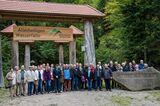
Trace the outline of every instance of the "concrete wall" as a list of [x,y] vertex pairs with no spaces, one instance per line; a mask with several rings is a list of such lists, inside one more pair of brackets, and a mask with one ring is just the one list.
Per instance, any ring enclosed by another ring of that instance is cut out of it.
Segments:
[[128,89],[132,91],[143,90],[149,89],[160,88],[160,72],[152,67],[151,67],[147,68],[147,69],[143,71],[133,72],[114,72],[113,74],[113,78],[114,80]]

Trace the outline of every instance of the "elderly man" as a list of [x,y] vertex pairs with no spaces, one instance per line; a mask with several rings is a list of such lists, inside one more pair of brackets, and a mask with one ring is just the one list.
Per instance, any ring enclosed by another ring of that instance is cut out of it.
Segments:
[[24,67],[24,65],[21,66],[21,72],[20,70],[21,76],[21,95],[24,96],[25,96],[26,92],[26,71]]
[[31,66],[30,65],[29,70],[26,71],[26,77],[28,84],[28,96],[31,96],[33,93],[33,89],[34,79],[35,77],[34,76],[33,67]]
[[38,66],[31,66],[33,67],[34,75],[34,88],[33,93],[37,95],[38,93],[38,86],[39,74],[37,67]]
[[21,73],[18,66],[15,66],[16,80],[16,95],[19,96],[21,95]]
[[109,67],[108,64],[105,64],[104,72],[104,76],[105,86],[107,91],[110,90],[111,92],[110,81],[112,78],[112,71]]

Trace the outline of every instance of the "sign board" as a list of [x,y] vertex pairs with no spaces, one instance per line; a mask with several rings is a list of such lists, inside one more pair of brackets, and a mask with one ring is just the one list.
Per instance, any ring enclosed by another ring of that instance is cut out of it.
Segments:
[[32,26],[14,26],[13,29],[13,40],[21,42],[29,42],[38,40],[41,41],[52,41],[50,40],[57,41],[73,41],[73,30],[70,28],[66,28],[52,27],[48,27]]
[[81,51],[84,52],[86,51],[86,47],[85,46],[81,46]]

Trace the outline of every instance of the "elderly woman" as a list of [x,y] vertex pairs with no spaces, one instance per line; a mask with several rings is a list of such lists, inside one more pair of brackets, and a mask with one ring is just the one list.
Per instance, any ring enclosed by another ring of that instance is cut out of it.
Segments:
[[12,68],[8,73],[7,72],[6,78],[8,82],[7,88],[9,88],[10,95],[11,97],[15,97],[15,93],[16,79],[16,75],[14,71],[13,70]]

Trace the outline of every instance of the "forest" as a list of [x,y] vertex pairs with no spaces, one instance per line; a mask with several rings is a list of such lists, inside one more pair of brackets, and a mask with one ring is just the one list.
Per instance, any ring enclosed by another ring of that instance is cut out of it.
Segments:
[[[46,2],[61,3],[80,4],[85,5],[87,4],[95,8],[104,13],[105,13],[105,17],[94,22],[94,35],[96,51],[96,62],[100,61],[105,64],[111,60],[120,62],[129,61],[135,60],[138,64],[140,59],[142,59],[151,66],[155,67],[159,69],[160,67],[160,0],[31,0],[29,1]],[[43,63],[49,63],[58,64],[58,46],[53,41],[47,42],[42,42],[38,41],[31,45],[31,62],[35,64],[35,65]],[[72,24],[83,31],[84,27],[83,23],[55,22],[50,22],[28,21],[6,20],[0,20],[0,30],[1,30],[10,25],[14,22],[18,25],[29,26],[43,26],[64,27],[68,27]],[[2,34],[2,50],[3,58],[2,56],[4,75],[11,67],[11,41],[6,34]],[[77,62],[82,63],[84,62],[84,54],[81,50],[81,46],[83,46],[84,42],[84,38],[82,37],[76,40],[77,44]],[[19,53],[20,61],[20,65],[24,64],[24,45],[20,43]],[[65,63],[69,63],[69,52],[68,45],[64,45],[64,59]]]

